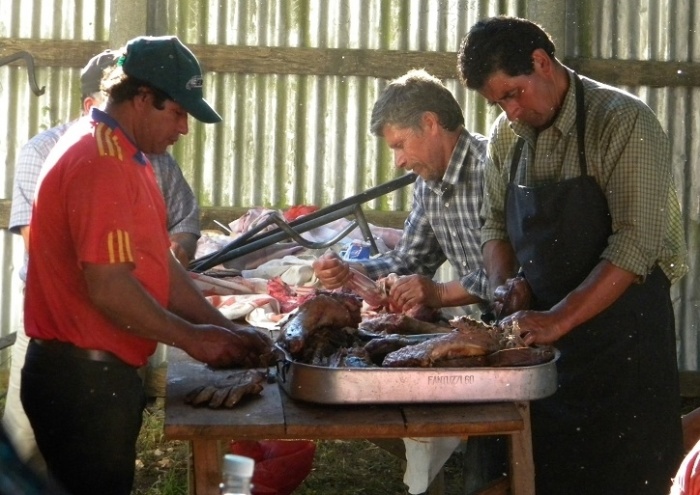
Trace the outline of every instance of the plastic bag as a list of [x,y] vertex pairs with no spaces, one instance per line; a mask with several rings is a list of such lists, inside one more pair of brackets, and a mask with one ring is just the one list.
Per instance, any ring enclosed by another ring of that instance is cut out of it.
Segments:
[[267,440],[255,441],[246,440],[242,441],[231,441],[229,448],[231,453],[253,458],[256,462],[252,482],[253,486],[252,495],[290,495],[303,481],[311,471],[316,447],[314,441],[304,440]]

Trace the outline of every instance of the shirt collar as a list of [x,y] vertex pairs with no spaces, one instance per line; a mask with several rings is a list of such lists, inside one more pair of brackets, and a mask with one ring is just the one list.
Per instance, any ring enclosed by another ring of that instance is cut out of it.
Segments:
[[447,167],[442,179],[435,181],[426,181],[426,185],[436,194],[441,195],[446,193],[452,190],[459,180],[461,167],[464,162],[469,149],[469,134],[464,127],[462,128],[456,144],[451,156]]
[[90,118],[97,123],[102,123],[114,130],[118,131],[118,134],[124,138],[126,143],[133,149],[133,160],[142,165],[146,165],[148,161],[144,153],[137,148],[136,144],[121,128],[116,120],[103,111],[93,106],[90,111]]

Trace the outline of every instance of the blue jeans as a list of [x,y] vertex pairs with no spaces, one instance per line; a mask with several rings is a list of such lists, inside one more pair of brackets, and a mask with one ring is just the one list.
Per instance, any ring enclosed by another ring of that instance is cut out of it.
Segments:
[[133,484],[136,454],[136,443],[146,402],[144,388],[136,369],[126,364],[101,362],[78,358],[30,342],[22,372],[21,400],[34,431],[39,448],[45,459],[50,474],[72,495],[129,495]]

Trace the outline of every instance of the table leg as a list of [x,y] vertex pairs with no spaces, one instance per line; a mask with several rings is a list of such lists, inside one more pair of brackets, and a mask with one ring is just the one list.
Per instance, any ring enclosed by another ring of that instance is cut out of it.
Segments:
[[524,427],[522,431],[514,432],[510,434],[510,459],[511,493],[514,495],[535,495],[534,464],[532,453],[532,443],[529,402],[519,402],[516,404],[523,419]]
[[192,472],[194,480],[194,495],[219,495],[219,484],[221,481],[221,456],[219,448],[219,441],[215,439],[199,439],[191,441],[192,455]]

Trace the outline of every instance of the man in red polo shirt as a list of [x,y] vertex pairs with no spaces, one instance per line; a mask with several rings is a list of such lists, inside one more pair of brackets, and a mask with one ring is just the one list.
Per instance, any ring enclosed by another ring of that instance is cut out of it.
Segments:
[[203,122],[212,123],[222,120],[203,98],[201,69],[194,55],[175,37],[141,37],[128,42],[115,68],[102,82],[108,97],[104,111],[93,108],[90,115],[73,125],[52,150],[39,178],[32,216],[25,304],[25,326],[30,342],[22,375],[21,398],[50,474],[73,495],[129,495],[133,482],[136,440],[146,399],[137,370],[155,350],[157,341],[181,348],[194,358],[215,367],[254,366],[265,364],[271,348],[270,339],[253,328],[232,323],[204,299],[183,268],[170,253],[164,201],[145,153],[162,153],[188,131],[188,113]]

